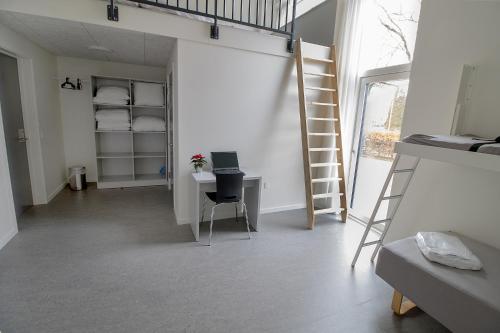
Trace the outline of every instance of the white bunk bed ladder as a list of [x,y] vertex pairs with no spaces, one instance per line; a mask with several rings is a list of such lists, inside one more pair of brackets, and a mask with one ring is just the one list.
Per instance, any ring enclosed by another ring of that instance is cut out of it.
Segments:
[[[415,157],[415,161],[410,168],[397,168],[400,161],[401,155],[397,154],[392,164],[375,206],[370,218],[366,226],[365,230],[354,257],[351,266],[354,267],[363,248],[369,246],[376,245],[370,260],[373,262],[378,252],[389,229],[401,202],[404,197],[412,179],[416,169],[420,161],[420,157]],[[402,188],[401,193],[394,195],[387,195],[386,192],[393,179],[396,174],[402,174],[407,175]],[[386,218],[376,220],[376,218],[382,202],[386,200],[391,200],[395,201],[395,205]],[[385,224],[379,239],[367,242],[367,238],[373,226],[381,224]]]

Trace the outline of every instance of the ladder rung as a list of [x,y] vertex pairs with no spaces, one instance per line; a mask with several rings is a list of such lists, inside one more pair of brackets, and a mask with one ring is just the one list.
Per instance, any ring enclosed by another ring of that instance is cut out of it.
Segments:
[[333,162],[330,162],[326,163],[314,163],[309,166],[314,167],[321,167],[334,166],[338,166],[342,165],[339,163]]
[[332,198],[330,197],[341,196],[345,195],[342,193],[337,193],[333,192],[331,193],[313,194],[313,199]]
[[315,87],[305,87],[305,89],[310,90],[326,91],[331,92],[336,92],[336,89],[329,88]]
[[345,210],[342,208],[329,208],[327,209],[314,210],[314,215],[328,214],[331,213],[339,213]]
[[329,63],[333,63],[333,60],[329,59],[316,58],[310,57],[303,57],[303,60],[310,61],[320,62]]
[[308,133],[308,135],[313,136],[339,136],[339,134],[337,133]]
[[304,72],[305,75],[315,76],[330,77],[336,77],[336,75],[327,73],[318,73],[308,72]]
[[398,169],[400,170],[395,170],[392,172],[396,173],[400,173],[413,172],[416,170],[414,169]]
[[367,246],[376,245],[374,244],[379,244],[381,241],[382,240],[378,240],[369,242],[363,244],[363,247]]
[[312,183],[321,183],[334,181],[338,181],[342,180],[342,178],[336,177],[331,177],[327,178],[316,178],[311,180]]
[[337,107],[337,104],[333,103],[316,102],[312,102],[308,103],[308,104],[316,106],[328,106]]
[[339,120],[336,118],[325,118],[311,117],[306,118],[309,120],[320,121],[330,121],[335,122]]
[[384,223],[390,222],[392,220],[390,219],[384,219],[382,220],[374,221],[369,225],[374,225]]
[[382,200],[388,200],[400,198],[403,196],[401,195],[393,195],[391,196],[383,197]]
[[331,151],[340,151],[340,148],[309,148],[309,151],[314,152]]

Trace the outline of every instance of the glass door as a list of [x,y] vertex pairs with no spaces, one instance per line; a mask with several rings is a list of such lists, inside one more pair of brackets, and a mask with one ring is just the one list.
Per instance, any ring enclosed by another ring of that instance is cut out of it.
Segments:
[[[366,222],[373,210],[394,158],[394,143],[400,139],[401,125],[407,96],[409,77],[409,72],[400,72],[400,73],[376,75],[362,78],[359,108],[352,153],[350,181],[350,208],[352,216]],[[388,202],[384,201],[379,210],[380,217],[387,213]]]

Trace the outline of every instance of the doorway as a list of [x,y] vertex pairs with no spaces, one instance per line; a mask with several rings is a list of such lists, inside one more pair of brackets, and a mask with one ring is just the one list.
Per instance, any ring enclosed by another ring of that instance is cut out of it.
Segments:
[[22,110],[21,97],[17,59],[7,55],[0,53],[0,112],[2,116],[8,161],[16,216],[19,217],[22,212],[33,205],[33,200],[29,168],[27,149],[26,145],[27,139],[25,133],[24,123]]
[[[371,215],[394,158],[394,145],[400,138],[402,120],[405,106],[409,80],[409,72],[397,73],[369,76],[361,78],[361,88],[359,108],[355,131],[355,137],[351,162],[350,187],[350,208],[352,216],[366,222]],[[385,216],[390,204],[385,200],[378,211],[379,217]]]

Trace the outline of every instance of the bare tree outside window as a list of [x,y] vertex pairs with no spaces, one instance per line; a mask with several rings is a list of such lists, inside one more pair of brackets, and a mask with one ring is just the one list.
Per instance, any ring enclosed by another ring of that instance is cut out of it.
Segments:
[[[409,40],[412,36],[410,31],[416,30],[418,23],[418,16],[421,4],[421,0],[418,0],[418,6],[414,10],[406,11],[401,6],[396,10],[392,10],[382,1],[374,1],[379,10],[378,19],[383,28],[387,30],[388,34],[392,37],[393,44],[389,46],[386,54],[379,61],[387,60],[390,61],[396,52],[403,51],[409,64],[412,61],[413,51],[410,47],[411,44]],[[414,25],[414,29],[409,29],[404,25]]]
[[408,63],[412,61],[421,3],[421,0],[367,0],[363,20],[364,29],[361,45],[360,69],[365,70],[390,66]]

